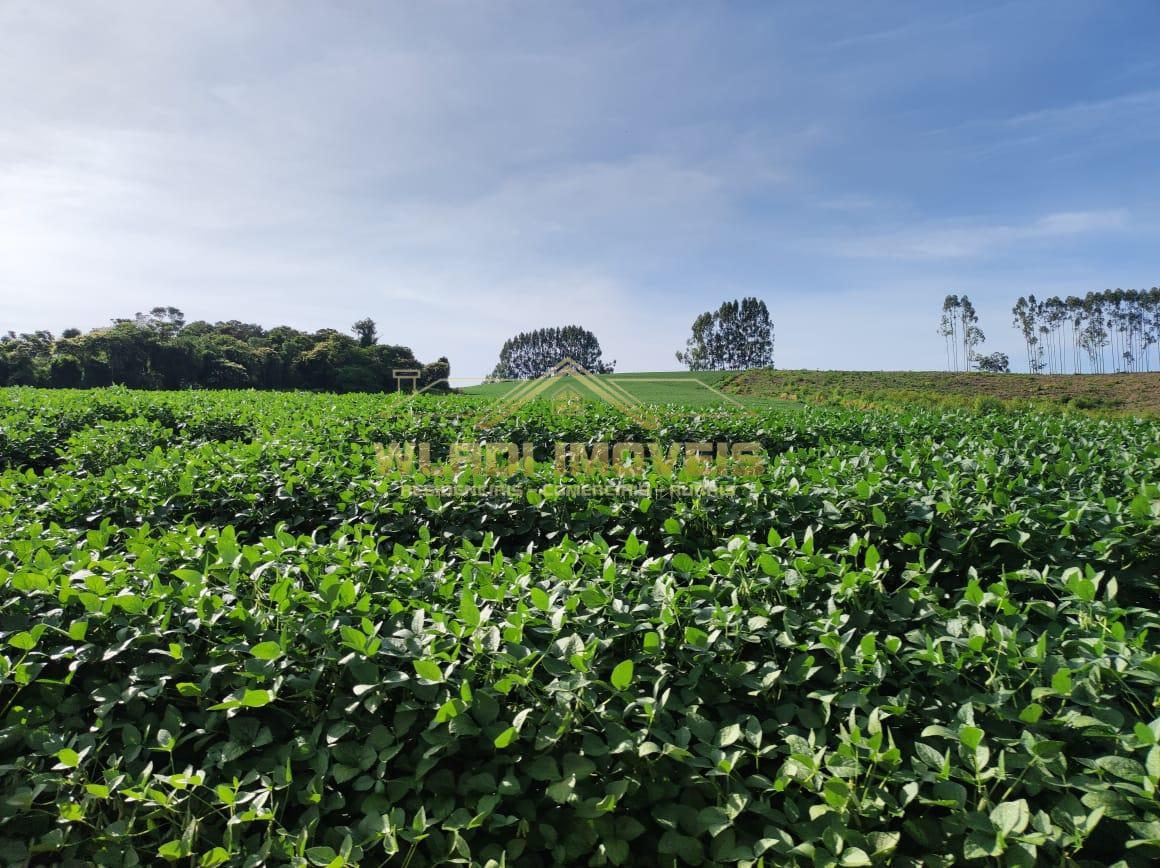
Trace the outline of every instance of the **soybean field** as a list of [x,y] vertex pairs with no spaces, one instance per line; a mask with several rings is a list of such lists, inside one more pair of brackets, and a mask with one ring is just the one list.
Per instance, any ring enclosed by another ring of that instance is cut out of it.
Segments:
[[[562,408],[542,400],[495,419],[489,397],[230,392],[55,391],[0,389],[0,857],[10,864],[375,866],[728,865],[754,866],[1151,865],[1160,857],[1160,421],[1027,412],[655,405],[640,419],[594,402]],[[518,444],[524,459],[507,466],[444,462],[459,444]],[[687,445],[756,443],[761,461],[696,460]],[[426,444],[430,466],[385,461],[383,444]],[[588,459],[614,444],[611,463],[554,461],[563,442],[583,444]]]

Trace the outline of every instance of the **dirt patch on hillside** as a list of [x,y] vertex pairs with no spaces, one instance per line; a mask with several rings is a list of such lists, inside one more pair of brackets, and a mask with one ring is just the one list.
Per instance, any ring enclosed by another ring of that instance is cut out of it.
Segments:
[[1048,405],[1088,411],[1109,411],[1145,415],[1160,415],[1160,373],[1055,375],[920,372],[883,372],[776,370],[756,370],[737,373],[725,383],[725,390],[734,394],[780,398],[811,403],[873,404],[914,403],[936,405],[987,406],[989,399],[1013,404]]

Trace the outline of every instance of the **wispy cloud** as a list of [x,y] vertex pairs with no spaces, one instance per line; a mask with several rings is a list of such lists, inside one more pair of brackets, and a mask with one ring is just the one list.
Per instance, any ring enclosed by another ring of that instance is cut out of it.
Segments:
[[1081,101],[1019,114],[1006,118],[1004,122],[1011,126],[1052,125],[1088,125],[1096,122],[1100,123],[1130,115],[1156,112],[1160,111],[1160,89],[1123,94],[1101,100]]
[[1078,155],[1097,146],[1120,145],[1128,134],[1138,141],[1154,141],[1160,137],[1160,90],[1146,90],[1122,94],[1102,99],[1073,102],[1000,117],[975,118],[954,125],[924,131],[923,136],[945,140],[952,148],[972,154],[976,158],[993,157],[1005,151],[1033,148],[1047,151],[1046,159],[1054,160]]
[[921,226],[841,241],[831,246],[833,252],[845,257],[878,259],[917,260],[955,259],[986,256],[1016,243],[1068,239],[1092,233],[1112,232],[1129,226],[1129,215],[1125,210],[1105,210],[1052,213],[1032,221],[1020,224],[939,226]]

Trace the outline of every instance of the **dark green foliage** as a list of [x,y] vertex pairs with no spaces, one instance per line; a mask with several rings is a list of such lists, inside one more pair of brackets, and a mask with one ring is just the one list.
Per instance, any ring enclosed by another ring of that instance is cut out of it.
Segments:
[[[808,410],[793,414],[657,409],[663,440],[759,440],[771,456],[763,474],[726,497],[581,496],[545,465],[523,479],[527,490],[466,497],[408,494],[416,477],[378,471],[373,442],[423,438],[438,445],[476,437],[474,399],[219,393],[48,392],[9,389],[0,400],[0,711],[0,845],[7,861],[218,864],[728,864],[763,865],[1152,864],[1160,841],[1160,646],[1160,440],[1155,422],[1067,417]],[[657,436],[599,404],[565,414],[533,404],[485,436],[549,448],[557,439],[647,440]]]
[[432,392],[447,391],[450,387],[448,380],[450,373],[450,363],[446,357],[441,357],[434,362],[422,367],[420,382],[420,387]]
[[569,326],[544,328],[520,334],[506,341],[501,349],[499,360],[489,379],[527,379],[542,376],[550,371],[564,360],[571,360],[593,374],[612,373],[616,362],[607,363],[602,360],[602,353],[599,342],[593,333],[579,326]]
[[378,339],[377,327],[374,321],[369,318],[365,318],[356,322],[352,327],[352,331],[359,340],[360,346],[367,347],[374,345]]
[[985,356],[979,355],[975,355],[975,361],[976,369],[981,372],[992,373],[1010,373],[1009,358],[1006,353],[996,352]]
[[748,297],[740,300],[724,302],[717,311],[703,313],[696,318],[685,351],[676,353],[677,361],[695,371],[724,370],[738,370],[772,367],[774,342],[772,322],[764,300]]
[[377,329],[372,319],[361,320],[353,326],[358,340],[328,328],[310,334],[286,327],[270,329],[237,321],[187,324],[180,309],[159,307],[130,319],[117,319],[112,326],[81,334],[77,329],[67,329],[57,341],[48,332],[0,337],[0,385],[27,385],[66,388],[88,388],[121,385],[142,389],[212,388],[303,389],[337,392],[370,392],[393,391],[400,387],[391,374],[395,368],[422,369],[409,347],[378,345]]

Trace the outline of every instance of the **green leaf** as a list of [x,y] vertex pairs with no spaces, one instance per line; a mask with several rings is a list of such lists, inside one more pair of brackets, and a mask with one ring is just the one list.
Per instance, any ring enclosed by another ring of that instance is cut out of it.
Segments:
[[198,862],[199,868],[214,868],[217,866],[226,864],[230,859],[230,853],[225,849],[221,847],[215,847],[200,856]]
[[433,660],[427,659],[419,659],[413,661],[413,665],[416,672],[420,677],[433,682],[441,682],[445,679],[443,672],[439,665]]
[[1095,760],[1096,767],[1113,775],[1130,781],[1134,781],[1144,778],[1147,774],[1144,766],[1137,761],[1127,757],[1108,755]]
[[481,612],[475,600],[475,595],[469,590],[464,590],[459,609],[459,616],[462,621],[470,627],[477,627],[481,621]]
[[544,791],[551,799],[559,804],[565,804],[571,799],[574,791],[575,779],[570,777],[555,782],[549,785]]
[[708,647],[709,636],[706,632],[698,628],[690,626],[685,628],[685,643],[696,648],[704,649]]
[[722,747],[727,747],[735,743],[741,739],[742,735],[742,729],[738,723],[729,724],[722,728],[717,732],[716,741],[717,746]]
[[515,728],[510,726],[494,738],[494,744],[496,748],[503,749],[509,746],[516,738],[518,734]]
[[29,631],[23,631],[12,636],[8,640],[8,644],[16,649],[24,651],[31,651],[37,646],[37,640]]
[[968,602],[977,606],[982,604],[984,600],[984,594],[976,580],[972,579],[968,581],[968,585],[964,593],[964,599]]
[[926,744],[921,742],[915,742],[915,751],[919,758],[927,765],[934,769],[941,770],[944,764],[945,759],[943,754]]
[[338,855],[331,847],[323,846],[315,846],[308,849],[304,852],[309,863],[314,866],[332,866],[338,859]]
[[973,750],[979,746],[985,733],[982,729],[974,726],[964,725],[958,730],[958,739],[968,748]]
[[686,863],[692,865],[699,865],[704,859],[704,853],[701,843],[696,839],[679,833],[670,829],[663,833],[658,843],[658,851],[663,854],[679,856]]
[[1147,755],[1145,763],[1146,770],[1149,776],[1154,780],[1160,780],[1160,745],[1152,747]]
[[64,748],[55,754],[61,766],[68,768],[75,768],[79,765],[80,757],[76,751],[70,748]]
[[274,641],[264,641],[250,648],[250,654],[259,659],[268,661],[277,659],[283,655],[283,650],[280,644]]
[[157,852],[158,856],[167,860],[174,860],[186,858],[192,854],[192,850],[190,844],[182,839],[176,839],[167,842],[160,847]]
[[630,660],[624,660],[613,669],[610,679],[612,685],[618,690],[625,690],[632,681],[634,673],[634,663]]
[[623,865],[628,862],[630,855],[630,847],[628,842],[620,839],[603,839],[602,846],[609,862],[614,865]]
[[1044,712],[1043,706],[1037,703],[1031,703],[1020,712],[1019,719],[1024,722],[1030,724],[1036,723],[1042,716]]
[[860,848],[854,846],[843,849],[839,864],[842,866],[869,866],[873,864],[868,854]]
[[990,811],[990,818],[995,827],[1005,835],[1009,835],[1023,832],[1029,823],[1031,818],[1029,807],[1025,799],[1020,799],[1001,803]]
[[274,698],[273,694],[270,690],[262,689],[247,689],[244,693],[241,700],[241,705],[254,708],[258,707],[262,707],[272,702]]
[[538,587],[532,587],[529,592],[533,605],[542,611],[546,612],[550,611],[551,605],[549,596],[544,590]]
[[721,807],[708,807],[701,810],[697,816],[697,823],[700,828],[715,837],[732,825],[732,820]]
[[964,856],[970,860],[984,859],[989,856],[999,856],[1003,851],[1003,847],[996,834],[977,830],[970,833],[963,845]]

